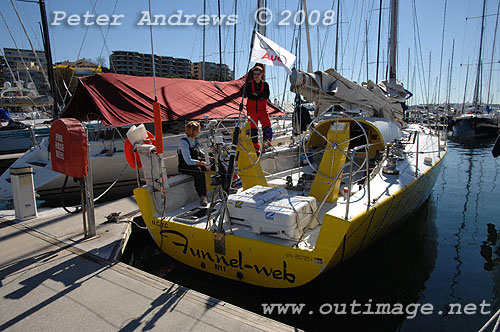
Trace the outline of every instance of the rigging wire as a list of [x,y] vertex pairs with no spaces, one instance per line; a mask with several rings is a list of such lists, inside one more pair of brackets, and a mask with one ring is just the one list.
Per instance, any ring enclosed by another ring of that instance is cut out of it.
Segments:
[[416,7],[416,1],[414,0],[412,1],[413,17],[414,35],[415,49],[419,51],[416,55],[417,63],[417,67],[419,67],[418,61],[419,57],[418,55],[420,54],[420,65],[421,71],[419,71],[420,85],[422,93],[421,94],[423,95],[422,99],[425,103],[424,96],[428,96],[427,97],[426,103],[429,104],[428,95],[427,85],[426,85],[424,69],[421,44],[420,35],[417,12]]
[[[79,59],[88,33],[90,26],[91,25],[87,25],[85,31],[77,56],[77,59]],[[68,95],[69,91],[67,88],[63,98],[57,86],[56,87],[56,88],[59,92],[64,108],[64,102]],[[93,3],[92,4],[92,0],[89,0],[92,6],[92,15],[95,15],[95,9],[97,4],[97,0]],[[71,83],[74,77],[75,71],[73,70],[68,83],[68,87],[71,87]]]
[[218,28],[218,34],[219,54],[219,81],[222,81],[222,31],[220,22],[221,14],[221,7],[220,0],[217,0],[218,16],[219,21]]
[[45,80],[47,85],[50,87],[50,83],[48,79],[46,72],[43,67],[33,45],[24,25],[17,10],[17,9],[14,4],[13,0],[10,0],[12,6],[20,23],[23,30],[27,38],[38,65],[39,65],[40,69]]
[[[365,45],[364,50],[362,53],[358,75],[357,82],[361,82],[362,81],[361,76],[363,69],[367,69],[367,83],[369,79],[369,75],[368,68],[364,65],[368,66],[367,62],[369,60],[364,58],[369,56],[368,55],[368,43],[369,27],[368,22],[372,22],[371,21],[373,10],[368,10],[368,8],[366,8],[365,27]],[[353,61],[353,68],[355,67],[355,63]],[[361,28],[358,34],[361,33]],[[373,1],[372,3],[372,9],[373,7]],[[363,2],[363,6],[364,8],[364,4]]]
[[[355,24],[353,33],[356,37],[354,47],[354,55],[352,58],[352,65],[351,78],[354,78],[354,70],[356,62],[358,55],[358,51],[360,36],[361,27],[365,25],[363,23],[362,25],[363,18],[363,14],[359,15],[359,20],[360,21]],[[353,5],[353,15],[351,16],[354,20],[354,12],[357,11],[358,7],[358,0],[355,0],[354,4]],[[364,1],[362,3],[361,13],[363,13]]]
[[[40,31],[36,31],[34,28],[29,16],[30,15],[26,15],[22,18],[28,22],[29,26],[36,42],[36,47],[37,45],[38,49],[43,49],[43,44],[40,39],[39,34],[40,36]],[[21,2],[21,6],[23,10],[20,11],[22,12],[26,12],[26,4],[23,2]]]
[[[330,29],[332,25],[328,25],[326,28],[325,34],[322,47],[321,46],[320,57],[320,64],[318,64],[319,68],[325,67],[324,66],[324,59],[326,47],[326,43],[327,44],[330,31]],[[334,5],[334,0],[332,0],[332,5],[330,9],[332,11],[333,11]]]
[[[105,36],[103,36],[104,40],[103,41],[103,45],[99,54],[98,60],[99,58],[99,61],[101,57],[105,47],[110,55],[111,53],[106,43],[111,26],[112,25],[108,25],[108,27]],[[116,11],[117,5],[119,0],[115,0],[115,2],[111,16],[113,18]],[[110,61],[110,68],[112,71],[112,72],[116,73],[116,71],[114,67]],[[99,28],[101,28],[100,25]],[[102,29],[101,32],[102,34]]]
[[[351,15],[348,26],[347,33],[345,40],[349,40],[349,39],[351,32],[351,28],[354,17],[356,7],[358,2],[355,0],[351,14]],[[340,46],[342,50],[342,52],[340,68],[343,68],[344,64],[344,58],[348,49],[347,47],[342,47],[342,43],[340,43]],[[342,33],[342,29],[339,28],[340,32],[341,33]],[[356,57],[356,53],[358,52],[355,52],[354,57]],[[351,73],[355,72],[353,71],[355,70],[351,70]],[[343,38],[340,38],[340,40],[341,42]]]
[[[283,106],[286,93],[286,89],[289,76],[289,75],[285,73],[285,81],[283,89],[282,99],[281,104],[283,108]],[[295,35],[297,31],[297,27],[298,26],[294,25],[293,34],[291,40],[290,51],[292,54],[293,50],[293,46],[295,38]],[[298,0],[297,11],[297,13],[300,6],[301,0]],[[294,53],[297,53],[297,49],[296,52]],[[279,95],[278,96],[279,98]]]

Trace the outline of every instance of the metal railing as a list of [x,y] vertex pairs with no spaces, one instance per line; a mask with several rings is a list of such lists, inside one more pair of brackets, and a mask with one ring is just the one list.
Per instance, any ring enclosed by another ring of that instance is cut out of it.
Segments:
[[370,190],[369,167],[369,152],[368,154],[369,143],[361,146],[356,146],[351,153],[350,162],[348,182],[348,192],[346,206],[346,211],[345,218],[347,221],[348,216],[350,201],[352,182],[352,167],[355,153],[359,150],[365,149],[365,161],[367,185],[367,202],[368,200],[367,209],[371,208],[370,207]]

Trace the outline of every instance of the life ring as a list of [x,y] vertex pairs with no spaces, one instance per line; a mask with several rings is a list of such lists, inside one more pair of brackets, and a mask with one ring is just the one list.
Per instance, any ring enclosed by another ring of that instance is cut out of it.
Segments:
[[[137,151],[135,153],[135,157],[134,159],[133,146],[128,138],[126,138],[124,145],[124,151],[126,159],[129,165],[132,169],[136,169],[136,162],[137,164],[138,169],[142,169],[142,163],[141,163],[139,155]],[[147,131],[147,138],[143,142],[148,143],[154,145],[155,143],[155,138],[153,134],[151,132]]]

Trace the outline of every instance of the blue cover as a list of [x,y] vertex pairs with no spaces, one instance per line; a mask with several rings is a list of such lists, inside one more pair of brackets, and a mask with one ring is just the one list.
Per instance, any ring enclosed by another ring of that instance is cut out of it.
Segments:
[[11,119],[11,117],[8,111],[4,109],[0,108],[0,120],[7,120]]

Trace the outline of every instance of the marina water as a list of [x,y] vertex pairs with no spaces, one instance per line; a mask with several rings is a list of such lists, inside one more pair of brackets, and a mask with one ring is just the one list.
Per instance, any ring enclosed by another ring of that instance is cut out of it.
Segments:
[[[450,149],[429,200],[416,212],[409,216],[403,226],[364,252],[302,287],[282,290],[261,288],[218,277],[183,265],[160,251],[150,238],[148,232],[135,227],[122,260],[129,264],[217,299],[231,303],[307,331],[333,330],[338,331],[477,331],[499,307],[500,270],[500,158],[494,159],[491,153],[493,141],[457,141],[449,140]],[[375,314],[381,307],[390,308],[392,314]],[[397,309],[402,307],[404,313],[399,315]],[[283,305],[279,314],[278,304]]]
[[[287,290],[261,288],[218,277],[189,267],[177,262],[159,250],[146,231],[135,227],[122,260],[143,270],[201,292],[217,299],[228,302],[307,331],[323,331],[327,329],[337,331],[477,331],[500,306],[500,162],[500,158],[494,159],[491,152],[494,141],[450,141],[448,153],[429,200],[415,213],[408,217],[403,226],[366,251],[304,286]],[[410,314],[349,314],[352,303],[361,305],[354,311],[377,312],[377,304],[389,305],[395,310],[397,302],[410,309]],[[298,305],[300,313],[293,313],[290,305],[286,313],[279,313],[276,306],[270,314],[271,304]],[[432,314],[423,314],[414,310],[428,304],[433,306]],[[0,202],[0,209],[12,208],[8,202]],[[263,304],[268,304],[265,314]],[[345,304],[347,313],[342,312]],[[481,303],[489,304],[481,308]]]

